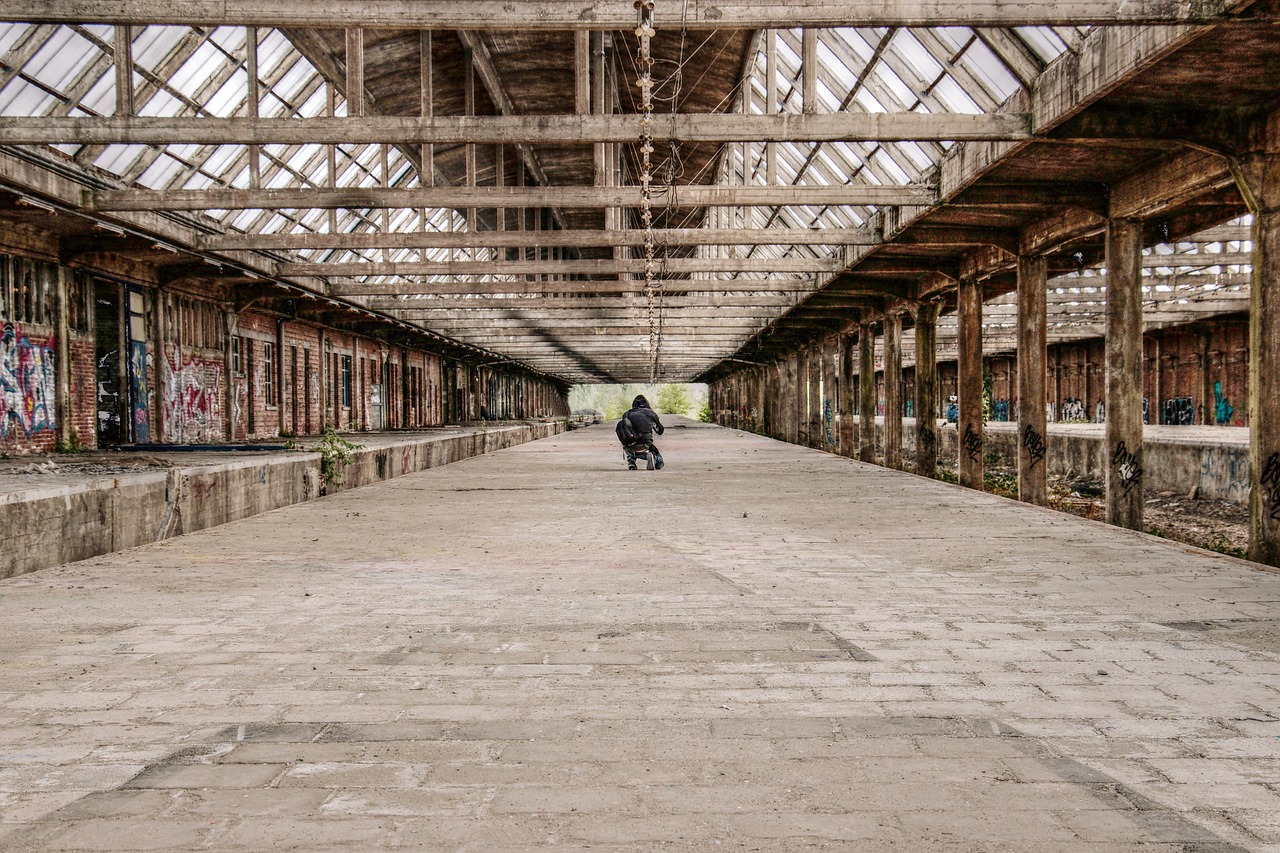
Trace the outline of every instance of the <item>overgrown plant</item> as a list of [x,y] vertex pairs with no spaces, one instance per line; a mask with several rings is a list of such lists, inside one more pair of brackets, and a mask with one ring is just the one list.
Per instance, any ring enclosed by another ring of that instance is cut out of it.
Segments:
[[71,454],[87,452],[88,448],[80,441],[78,433],[73,427],[65,440],[60,438],[55,445],[55,452],[62,454]]
[[307,449],[311,452],[319,453],[321,457],[320,475],[325,490],[342,486],[344,481],[343,476],[346,467],[352,460],[354,451],[365,446],[350,442],[338,435],[335,429],[331,426],[326,428],[323,438]]

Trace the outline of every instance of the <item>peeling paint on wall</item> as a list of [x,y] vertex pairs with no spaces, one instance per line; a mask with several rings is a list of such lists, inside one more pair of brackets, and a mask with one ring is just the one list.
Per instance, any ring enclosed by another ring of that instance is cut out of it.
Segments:
[[43,341],[32,341],[25,335],[21,326],[5,322],[0,338],[0,438],[10,435],[15,426],[28,437],[37,432],[55,429],[55,355],[53,338]]
[[166,438],[170,441],[185,443],[205,443],[219,440],[222,432],[222,414],[221,409],[223,365],[218,361],[193,357],[183,360],[177,351],[167,354],[168,372],[164,396]]

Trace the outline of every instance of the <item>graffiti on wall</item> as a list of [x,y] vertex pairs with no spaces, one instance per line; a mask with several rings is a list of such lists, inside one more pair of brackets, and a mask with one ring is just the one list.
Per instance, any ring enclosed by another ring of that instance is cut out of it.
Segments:
[[24,334],[21,326],[6,322],[0,335],[0,437],[9,436],[16,428],[28,437],[37,432],[55,429],[55,360],[53,340],[32,341]]
[[133,435],[134,442],[145,443],[150,442],[150,424],[151,398],[148,380],[151,359],[146,341],[131,341],[129,349],[129,365],[130,395]]
[[833,420],[834,422],[834,408],[831,400],[827,399],[823,401],[823,419],[825,439],[826,444],[830,445],[834,443]]
[[1163,407],[1163,422],[1167,425],[1193,425],[1195,416],[1195,407],[1191,397],[1179,397],[1166,400]]
[[164,391],[164,425],[170,441],[189,443],[205,443],[218,440],[222,434],[221,409],[223,367],[220,362],[193,357],[183,360],[177,351],[167,354],[168,374]]
[[1061,420],[1064,422],[1087,422],[1088,419],[1083,401],[1076,398],[1066,398],[1062,404],[1062,413]]
[[1280,521],[1280,453],[1274,452],[1268,458],[1261,473],[1260,482],[1265,498],[1264,512],[1271,521]]
[[1220,425],[1227,425],[1231,424],[1235,409],[1223,394],[1221,381],[1215,381],[1214,386],[1215,408],[1214,407],[1215,424]]

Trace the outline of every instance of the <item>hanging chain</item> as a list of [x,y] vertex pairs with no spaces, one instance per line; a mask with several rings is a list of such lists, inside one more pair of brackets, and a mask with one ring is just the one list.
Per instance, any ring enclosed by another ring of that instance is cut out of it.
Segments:
[[654,0],[637,0],[635,6],[638,11],[638,25],[635,31],[639,41],[637,64],[639,72],[638,85],[640,89],[640,153],[641,221],[644,232],[644,287],[649,326],[649,382],[656,382],[658,355],[658,320],[656,306],[659,267],[656,255],[657,246],[653,226],[653,179],[652,170],[653,138],[653,59],[651,51],[651,40],[655,33],[653,26]]

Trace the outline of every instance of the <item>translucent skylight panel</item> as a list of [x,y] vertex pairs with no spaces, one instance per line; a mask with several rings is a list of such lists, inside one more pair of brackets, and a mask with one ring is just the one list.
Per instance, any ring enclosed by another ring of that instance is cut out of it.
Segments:
[[209,39],[223,49],[227,54],[236,55],[244,48],[246,41],[246,29],[238,26],[224,26],[216,29]]
[[286,161],[294,171],[304,174],[315,157],[321,159],[323,151],[320,145],[314,144],[307,144],[301,146],[287,157]]
[[180,115],[187,106],[181,101],[165,91],[157,90],[152,97],[147,100],[137,112],[142,116],[165,117],[172,117]]
[[263,225],[258,233],[278,233],[291,230],[293,223],[291,219],[277,212],[270,217]]
[[195,190],[212,188],[213,184],[213,180],[207,175],[201,172],[196,172],[190,176],[182,186],[183,189]]
[[838,110],[841,104],[842,96],[837,94],[830,89],[826,80],[820,78],[816,81],[817,111],[827,113],[832,113]]
[[206,110],[213,115],[220,117],[231,117],[244,106],[247,95],[247,75],[243,69],[238,69],[205,104]]
[[296,101],[308,84],[315,80],[318,73],[307,63],[298,59],[272,88],[273,93],[282,100],[288,102]]
[[965,53],[960,63],[975,76],[997,103],[1003,102],[1010,96],[1022,88],[1021,83],[1010,73],[1005,65],[986,45],[976,40]]
[[302,117],[310,118],[323,114],[327,107],[327,95],[325,86],[322,85],[313,93],[308,98],[298,109],[298,114]]
[[819,63],[831,75],[835,78],[846,91],[852,87],[856,81],[856,73],[841,61],[827,44],[824,37],[820,35],[817,46],[817,54]]
[[984,112],[968,93],[950,76],[945,76],[934,86],[932,94],[939,100],[953,113],[978,114]]
[[265,32],[259,30],[258,58],[259,74],[262,79],[268,79],[274,76],[277,69],[292,53],[292,45],[280,31],[273,29]]
[[153,161],[138,179],[138,183],[143,186],[154,189],[160,189],[167,186],[187,168],[185,164],[164,153]]
[[907,157],[910,162],[921,172],[931,168],[935,165],[935,161],[916,143],[912,141],[905,141],[894,144],[896,149]]
[[1066,45],[1059,36],[1050,29],[1043,27],[1018,27],[1013,30],[1032,51],[1047,65],[1067,50]]
[[17,116],[42,115],[59,103],[54,97],[21,79],[15,78],[0,92],[0,115]]
[[104,74],[97,79],[85,96],[81,98],[79,106],[86,112],[98,115],[105,115],[114,113],[116,98],[114,74]]
[[871,157],[873,161],[894,183],[901,184],[909,183],[911,178],[883,148]]
[[232,218],[230,223],[231,227],[244,231],[249,231],[252,227],[259,215],[259,211],[251,210],[245,210],[240,212]]
[[109,145],[103,150],[93,164],[107,171],[121,176],[148,150],[146,146],[138,145]]
[[133,57],[135,65],[157,73],[164,61],[190,32],[190,28],[174,26],[147,26],[140,31],[134,30]]
[[250,175],[246,159],[243,163],[238,159],[234,176],[229,178],[228,182],[232,187],[240,189],[247,189],[250,185]]
[[897,73],[888,68],[886,64],[880,62],[870,73],[887,88],[889,92],[903,108],[913,104],[918,100],[915,91],[904,82]]
[[232,164],[237,157],[241,156],[243,150],[240,146],[232,145],[223,145],[217,147],[208,157],[203,164],[203,168],[212,175],[224,175],[226,171],[230,169]]
[[0,57],[4,57],[7,53],[29,36],[35,28],[33,25],[24,23],[2,23],[0,27]]
[[96,46],[68,27],[58,27],[46,40],[42,46],[23,67],[23,72],[34,79],[58,91],[65,91],[77,78],[86,67],[99,57],[100,52]]
[[[861,60],[861,64],[868,62],[874,54],[875,48],[863,35],[860,30],[849,28],[843,28],[828,31],[832,38],[837,39],[857,56]],[[878,34],[875,40],[879,40]]]
[[299,182],[293,173],[285,169],[278,169],[264,181],[264,185],[269,188],[282,188],[298,186]]
[[935,78],[942,72],[943,68],[939,62],[915,37],[909,30],[902,29],[897,32],[891,42],[891,49],[899,54],[911,67],[915,69],[920,77],[931,80]]
[[860,88],[855,96],[854,102],[862,107],[867,113],[883,113],[888,111],[882,103],[866,88]]
[[208,41],[199,46],[191,56],[168,79],[169,86],[189,98],[195,99],[200,91],[227,61],[218,49]]
[[971,39],[973,33],[970,29],[962,27],[937,27],[931,29],[934,35],[941,41],[954,53],[964,47]]

